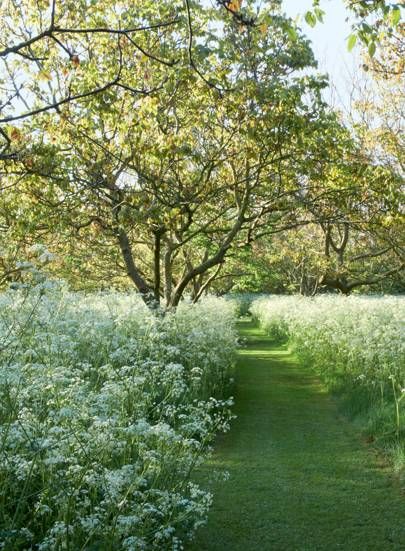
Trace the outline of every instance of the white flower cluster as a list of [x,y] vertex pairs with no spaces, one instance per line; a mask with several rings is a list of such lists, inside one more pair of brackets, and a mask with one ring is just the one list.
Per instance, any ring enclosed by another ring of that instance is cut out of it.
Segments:
[[[42,244],[33,244],[28,250],[30,260],[17,261],[15,265],[15,272],[18,273],[18,278],[14,281],[10,283],[10,288],[16,290],[29,290],[34,286],[36,286],[38,291],[42,287],[45,289],[55,283],[49,280],[48,281],[44,267],[56,259],[56,256],[52,253]],[[0,258],[2,254],[0,250]]]
[[258,319],[264,329],[276,338],[282,337],[287,338],[299,356],[309,362],[323,374],[328,381],[336,385],[345,384],[366,386],[370,392],[392,394],[392,380],[395,393],[405,386],[405,341],[404,337],[405,319],[405,298],[393,296],[374,297],[370,296],[355,296],[345,297],[333,295],[325,295],[312,298],[295,296],[285,297],[272,296],[254,301],[251,310],[254,317]]
[[215,434],[228,428],[232,401],[227,398],[236,342],[233,306],[224,300],[209,298],[196,305],[182,304],[177,311],[162,317],[151,313],[136,295],[110,292],[89,295],[71,292],[55,286],[27,292],[11,291],[0,296],[0,549],[15,551],[34,549],[45,551],[86,549],[109,550],[179,550],[205,517],[212,497],[192,483],[192,471],[206,457]]

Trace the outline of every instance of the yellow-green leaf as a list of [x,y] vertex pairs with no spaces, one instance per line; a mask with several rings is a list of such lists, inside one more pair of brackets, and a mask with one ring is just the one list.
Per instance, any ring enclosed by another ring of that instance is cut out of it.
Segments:
[[348,39],[347,43],[347,47],[349,52],[352,51],[357,42],[357,35],[355,34],[351,34]]

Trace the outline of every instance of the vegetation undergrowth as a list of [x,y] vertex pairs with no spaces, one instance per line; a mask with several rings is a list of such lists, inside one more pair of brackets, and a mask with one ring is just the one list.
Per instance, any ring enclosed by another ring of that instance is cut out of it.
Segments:
[[215,433],[227,430],[230,417],[229,383],[233,366],[236,341],[233,305],[225,300],[209,298],[196,305],[182,303],[175,312],[157,317],[135,293],[72,293],[55,283],[44,282],[0,295],[0,549],[7,551],[58,551],[179,550],[205,517],[211,502],[211,494],[191,481],[193,471],[207,456]]
[[[334,402],[312,370],[301,364],[285,345],[279,344],[252,323],[243,321],[240,334],[247,340],[247,346],[240,350],[235,376],[235,419],[229,433],[218,438],[212,458],[199,472],[199,481],[212,480],[214,500],[207,524],[198,530],[194,544],[189,548],[195,551],[326,551],[403,550],[405,502],[389,472],[365,446],[355,426],[340,416]],[[216,482],[213,472],[227,470],[230,476],[227,482]]]
[[362,430],[368,442],[372,443],[388,457],[397,472],[403,472],[405,464],[405,347],[403,336],[405,301],[403,297],[329,296],[310,298],[295,297],[265,297],[254,301],[251,309],[254,316],[273,338],[286,341],[299,358],[302,364],[313,367],[330,390],[339,397],[340,407]]

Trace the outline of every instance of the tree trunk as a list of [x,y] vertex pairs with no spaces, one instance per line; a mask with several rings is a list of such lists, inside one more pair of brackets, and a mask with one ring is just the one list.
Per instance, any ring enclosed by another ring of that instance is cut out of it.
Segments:
[[154,236],[154,297],[156,305],[160,305],[160,298],[161,276],[160,260],[161,256],[161,239],[164,231],[161,227],[160,229],[156,230]]
[[149,306],[153,305],[154,299],[153,294],[151,289],[142,276],[135,264],[129,239],[126,233],[122,228],[117,228],[117,236],[123,258],[126,266],[127,274],[133,282],[137,288],[146,304]]

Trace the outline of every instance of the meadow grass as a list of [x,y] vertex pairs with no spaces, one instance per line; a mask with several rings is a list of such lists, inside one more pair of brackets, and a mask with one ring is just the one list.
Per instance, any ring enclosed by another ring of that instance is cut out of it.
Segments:
[[[199,473],[199,480],[211,481],[215,498],[206,526],[199,529],[196,540],[190,549],[194,551],[325,551],[333,550],[358,551],[404,550],[405,532],[405,501],[388,470],[377,456],[372,453],[356,428],[342,417],[327,391],[309,367],[302,366],[286,346],[277,343],[251,322],[243,321],[240,326],[241,335],[249,340],[247,346],[240,351],[236,370],[235,409],[236,418],[229,433],[218,439],[213,458]],[[212,475],[215,470],[226,470],[230,473],[228,482],[216,482]]]
[[397,472],[403,472],[405,467],[405,301],[404,297],[387,296],[383,297],[365,296],[346,297],[325,295],[313,298],[299,297],[266,297],[254,301],[251,309],[255,317],[268,334],[281,341],[287,341],[290,349],[294,351],[302,364],[311,367],[320,377],[329,390],[337,397],[340,410],[361,428],[366,439],[385,454]]

